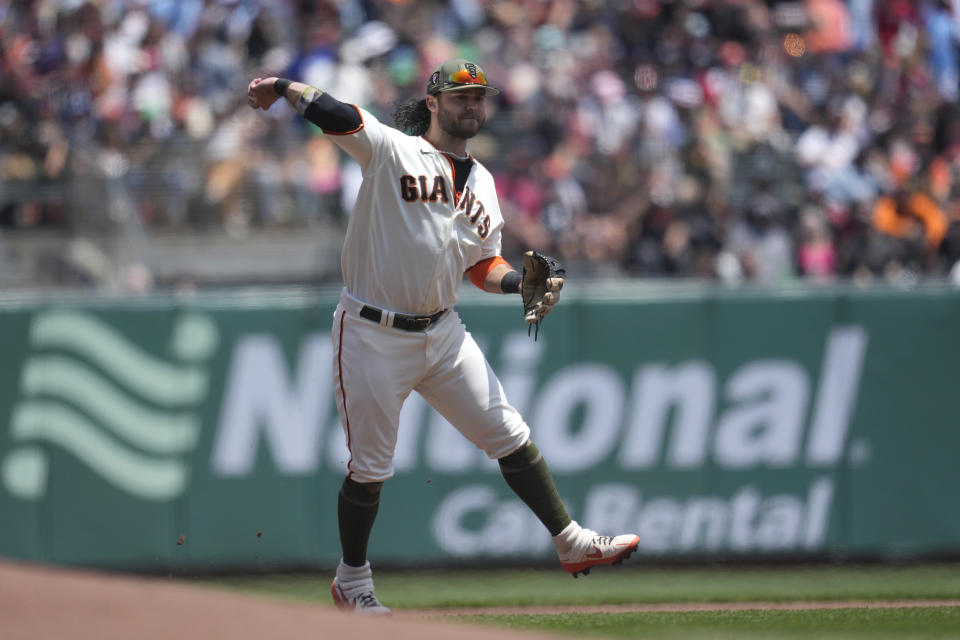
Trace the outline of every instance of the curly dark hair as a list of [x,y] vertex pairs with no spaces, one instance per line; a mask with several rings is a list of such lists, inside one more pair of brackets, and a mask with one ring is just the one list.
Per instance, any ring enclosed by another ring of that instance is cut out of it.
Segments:
[[406,103],[397,105],[394,114],[394,118],[397,128],[407,134],[413,136],[420,136],[426,133],[430,124],[430,112],[427,107],[425,98],[417,100],[412,100]]

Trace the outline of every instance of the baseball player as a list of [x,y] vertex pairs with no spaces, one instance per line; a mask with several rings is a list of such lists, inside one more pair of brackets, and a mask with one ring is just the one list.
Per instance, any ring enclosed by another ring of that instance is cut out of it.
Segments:
[[440,64],[428,79],[425,98],[401,106],[396,113],[399,129],[386,126],[365,110],[305,84],[275,77],[253,79],[248,86],[248,105],[265,110],[282,97],[309,121],[315,124],[362,167],[363,181],[345,235],[341,258],[344,281],[332,328],[335,396],[351,459],[338,498],[338,520],[342,554],[331,589],[337,606],[363,613],[389,613],[376,597],[367,548],[384,481],[391,477],[401,406],[414,389],[467,438],[498,463],[507,483],[551,532],[562,567],[575,577],[596,565],[620,563],[638,548],[638,535],[602,536],[572,520],[560,499],[544,458],[530,439],[530,428],[507,400],[500,382],[454,309],[465,272],[476,286],[493,294],[522,294],[527,322],[537,325],[559,299],[564,272],[556,261],[528,251],[522,275],[500,256],[503,220],[491,174],[467,152],[467,141],[478,133],[486,121],[485,98],[500,92],[489,84],[480,65],[458,58]]

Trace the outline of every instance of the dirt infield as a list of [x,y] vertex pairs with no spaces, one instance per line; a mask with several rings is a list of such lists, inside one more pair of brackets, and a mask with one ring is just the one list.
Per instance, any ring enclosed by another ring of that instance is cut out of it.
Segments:
[[[236,640],[261,640],[277,638],[339,637],[402,640],[445,640],[452,637],[465,640],[534,640],[558,637],[533,632],[492,629],[437,621],[437,617],[471,614],[551,613],[572,612],[571,607],[487,608],[404,611],[386,618],[353,616],[325,608],[224,591],[161,578],[143,578],[95,572],[0,562],[0,636],[5,640],[169,640],[208,640],[215,637]],[[960,600],[773,602],[649,604],[576,607],[576,612],[649,612],[880,607],[960,606]]]
[[413,640],[446,640],[453,638],[468,640],[534,640],[555,637],[536,633],[495,630],[467,625],[398,617],[360,617],[318,607],[226,592],[162,579],[150,579],[50,568],[38,568],[12,563],[0,563],[0,636],[5,640],[206,640],[213,638],[247,640],[330,638]]

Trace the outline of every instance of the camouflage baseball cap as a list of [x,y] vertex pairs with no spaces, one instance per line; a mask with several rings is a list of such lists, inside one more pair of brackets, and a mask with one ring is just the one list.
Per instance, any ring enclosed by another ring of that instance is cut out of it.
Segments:
[[448,60],[439,65],[430,76],[426,90],[427,94],[436,95],[442,92],[460,89],[479,87],[485,89],[487,95],[495,95],[501,92],[498,89],[489,85],[482,69],[479,65],[464,59],[457,58]]

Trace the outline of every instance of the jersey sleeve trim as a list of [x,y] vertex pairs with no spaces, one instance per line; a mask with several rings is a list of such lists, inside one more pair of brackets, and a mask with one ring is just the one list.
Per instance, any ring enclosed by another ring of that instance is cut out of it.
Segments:
[[502,257],[498,255],[480,261],[466,271],[471,281],[475,286],[485,291],[484,287],[484,283],[487,276],[493,269],[502,264],[509,266],[509,263]]

